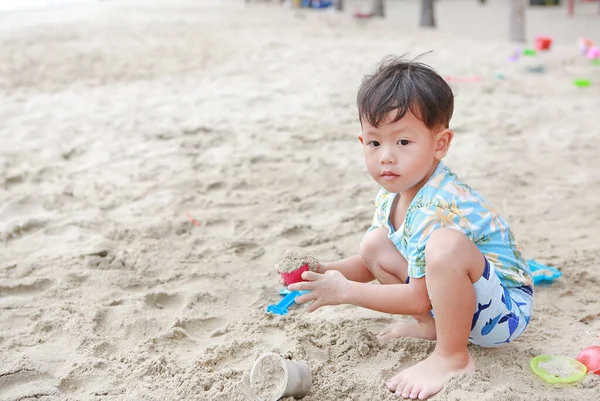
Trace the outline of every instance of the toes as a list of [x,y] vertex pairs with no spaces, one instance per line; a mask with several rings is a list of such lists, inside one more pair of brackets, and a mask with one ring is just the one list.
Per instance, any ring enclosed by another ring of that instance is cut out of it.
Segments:
[[390,392],[395,392],[398,386],[402,379],[402,377],[401,373],[398,373],[386,382],[386,386]]
[[404,389],[400,392],[399,393],[400,386],[397,387],[396,393],[401,395],[402,397],[406,399],[411,398],[410,396],[412,392],[413,388],[413,385],[411,384],[406,383],[405,385],[404,383]]
[[418,399],[420,400],[424,400],[435,394],[436,394],[443,389],[443,387],[437,388],[429,388],[425,387],[419,392]]
[[422,386],[418,385],[415,385],[412,390],[410,394],[410,398],[413,399],[418,399],[423,392],[422,390],[423,390]]
[[410,391],[405,395],[408,385],[408,382],[405,380],[403,380],[399,382],[396,388],[395,393],[397,396],[401,396],[403,398],[407,398]]

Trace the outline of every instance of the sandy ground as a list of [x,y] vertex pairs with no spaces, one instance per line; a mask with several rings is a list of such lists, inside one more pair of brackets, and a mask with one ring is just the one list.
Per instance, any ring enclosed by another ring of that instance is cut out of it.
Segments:
[[[315,378],[307,401],[394,399],[381,384],[396,371],[425,357],[435,344],[406,338],[380,347],[373,334],[397,318],[348,306],[324,308],[309,316],[299,307],[283,318],[266,315],[265,306],[278,300],[280,287],[273,266],[290,247],[327,261],[354,254],[371,219],[376,186],[367,175],[356,136],[359,131],[354,104],[358,82],[385,54],[435,52],[425,58],[444,75],[481,78],[477,83],[456,83],[455,141],[446,162],[466,181],[488,196],[509,220],[528,257],[558,267],[565,275],[550,286],[536,289],[535,315],[521,339],[501,349],[471,348],[479,369],[474,375],[455,377],[434,400],[597,400],[600,380],[591,376],[575,385],[549,385],[528,370],[531,356],[547,353],[574,356],[584,347],[600,343],[600,250],[597,237],[600,220],[600,69],[578,55],[575,40],[582,33],[600,43],[600,23],[593,6],[579,5],[577,18],[567,19],[564,8],[531,11],[529,38],[540,32],[556,35],[554,51],[510,65],[506,60],[515,47],[505,41],[505,2],[481,8],[473,1],[443,1],[438,6],[439,31],[417,30],[417,1],[391,1],[387,21],[354,21],[349,15],[360,3],[350,2],[346,13],[296,12],[273,5],[208,0],[191,2],[118,1],[0,14],[0,379],[0,400],[248,400],[243,382],[256,356],[267,349],[308,363]],[[594,80],[590,88],[575,88],[574,77]],[[540,63],[546,67],[545,74],[526,72]],[[192,225],[186,212],[200,222]]]

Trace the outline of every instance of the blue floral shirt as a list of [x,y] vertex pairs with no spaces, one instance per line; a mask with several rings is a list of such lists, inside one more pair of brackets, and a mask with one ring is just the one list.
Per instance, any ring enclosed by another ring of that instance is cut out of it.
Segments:
[[525,292],[532,293],[533,283],[530,269],[519,248],[508,224],[492,206],[477,192],[459,180],[444,163],[440,162],[433,174],[424,186],[418,192],[408,208],[404,222],[398,230],[394,230],[390,220],[390,213],[396,193],[390,193],[382,188],[376,197],[376,209],[371,227],[367,232],[379,227],[383,227],[389,230],[389,237],[408,262],[408,277],[419,278],[426,274],[425,247],[430,236],[437,228],[444,227],[455,229],[469,237],[493,266],[504,288],[521,287]]

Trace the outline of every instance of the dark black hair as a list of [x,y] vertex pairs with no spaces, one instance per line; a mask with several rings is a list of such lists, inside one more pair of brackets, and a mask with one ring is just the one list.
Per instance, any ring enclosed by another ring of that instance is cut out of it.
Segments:
[[454,107],[454,98],[451,88],[441,76],[430,66],[420,62],[399,57],[388,56],[382,61],[374,74],[365,76],[359,89],[357,99],[359,118],[361,122],[365,121],[376,128],[383,122],[390,111],[397,110],[396,116],[392,122],[397,122],[409,111],[418,118],[431,130],[439,127],[448,128]]

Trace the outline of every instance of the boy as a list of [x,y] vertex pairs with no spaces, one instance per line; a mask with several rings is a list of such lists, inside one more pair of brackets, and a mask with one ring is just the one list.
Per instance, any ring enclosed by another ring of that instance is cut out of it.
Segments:
[[[360,253],[343,260],[322,265],[317,272],[305,272],[301,283],[290,285],[289,290],[311,290],[297,299],[299,303],[312,302],[307,309],[310,313],[323,305],[352,304],[386,313],[412,315],[415,321],[396,323],[379,334],[380,341],[406,336],[436,340],[435,350],[428,358],[397,374],[386,383],[388,389],[405,398],[424,399],[441,391],[449,377],[460,372],[471,372],[476,369],[467,349],[468,341],[484,347],[493,347],[510,342],[521,334],[529,322],[533,304],[533,285],[530,270],[516,244],[508,224],[480,194],[461,182],[442,162],[454,137],[449,125],[454,105],[453,94],[447,83],[430,67],[419,62],[388,58],[374,74],[364,78],[357,100],[362,133],[358,138],[362,145],[369,174],[382,187],[377,195],[374,219],[360,246]],[[376,278],[382,285],[368,284]]]

